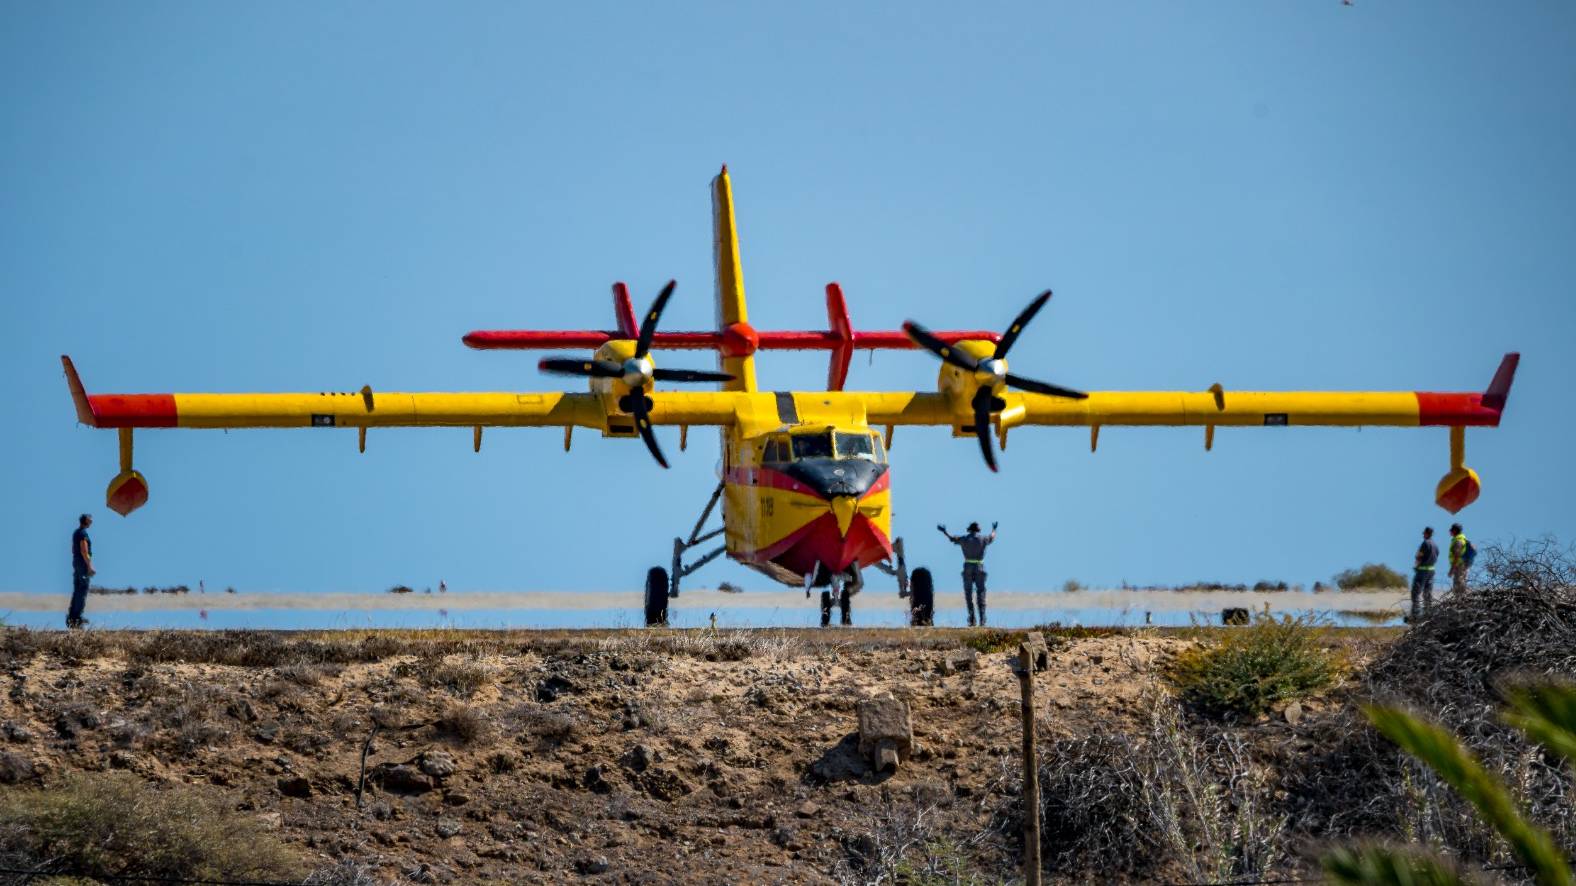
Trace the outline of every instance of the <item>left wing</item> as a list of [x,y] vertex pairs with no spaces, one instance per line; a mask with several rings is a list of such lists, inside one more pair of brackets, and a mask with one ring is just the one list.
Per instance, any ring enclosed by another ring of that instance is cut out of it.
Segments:
[[[375,392],[369,386],[353,392],[212,394],[200,393],[131,394],[87,394],[70,357],[61,357],[80,422],[96,428],[277,428],[312,427],[579,427],[605,429],[610,416],[606,395],[591,393],[535,392],[441,393]],[[734,421],[733,396],[723,393],[655,392],[652,419],[655,424],[726,425]]]
[[[368,386],[353,392],[204,394],[88,394],[69,356],[61,358],[79,422],[93,427],[119,429],[121,471],[111,482],[105,497],[108,507],[125,516],[148,501],[146,479],[132,467],[132,431],[137,428],[357,428],[363,450],[368,427],[473,427],[473,448],[480,451],[483,427],[565,427],[565,447],[572,427],[595,429],[609,436],[637,436],[634,419],[617,406],[618,397],[610,393],[526,392],[454,393],[375,392]],[[740,395],[723,392],[661,392],[651,392],[650,422],[660,425],[732,425],[738,418]]]

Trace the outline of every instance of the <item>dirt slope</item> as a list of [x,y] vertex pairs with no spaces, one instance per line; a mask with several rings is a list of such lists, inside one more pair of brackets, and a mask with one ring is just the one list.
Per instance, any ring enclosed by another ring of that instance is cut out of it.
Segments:
[[[383,879],[434,882],[528,882],[751,883],[868,881],[902,855],[921,868],[961,871],[991,881],[1010,876],[1017,863],[1018,685],[1003,651],[980,655],[972,668],[948,673],[943,661],[966,641],[987,645],[980,631],[646,632],[247,634],[50,634],[9,631],[8,691],[0,702],[0,728],[10,737],[0,781],[44,784],[69,769],[126,769],[154,782],[207,783],[225,790],[238,809],[264,818],[316,865],[346,858],[371,865]],[[1163,661],[1189,640],[1154,633],[1054,640],[1050,668],[1037,685],[1042,737],[1131,727]],[[855,705],[860,698],[887,692],[911,704],[918,750],[894,776],[877,776],[857,754]],[[362,808],[356,807],[362,748],[375,723]]]

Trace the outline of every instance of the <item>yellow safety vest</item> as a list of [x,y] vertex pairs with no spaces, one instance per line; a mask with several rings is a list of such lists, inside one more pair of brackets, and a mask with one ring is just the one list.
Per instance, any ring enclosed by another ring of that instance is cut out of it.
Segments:
[[1463,533],[1452,536],[1449,551],[1449,560],[1452,567],[1460,565],[1465,554],[1467,546],[1467,539]]

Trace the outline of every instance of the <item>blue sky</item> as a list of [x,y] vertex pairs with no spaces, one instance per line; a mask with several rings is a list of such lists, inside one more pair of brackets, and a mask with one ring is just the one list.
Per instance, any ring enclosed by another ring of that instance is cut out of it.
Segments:
[[[476,456],[467,430],[374,431],[362,456],[350,431],[142,432],[136,460],[153,487],[150,506],[124,520],[101,505],[116,460],[114,434],[77,427],[56,358],[70,352],[94,391],[538,390],[555,388],[528,353],[470,352],[459,337],[474,327],[608,328],[608,283],[625,278],[642,304],[671,276],[680,282],[667,327],[705,328],[712,316],[707,182],[723,161],[733,170],[752,319],[758,328],[819,328],[824,283],[841,280],[858,326],[1002,327],[1042,287],[1058,294],[1013,353],[1017,371],[1088,389],[1482,389],[1505,350],[1525,353],[1504,427],[1468,433],[1468,461],[1484,476],[1483,498],[1461,515],[1476,539],[1576,534],[1571,463],[1576,197],[1576,8],[1564,3],[1308,3],[926,5],[906,4],[7,4],[0,8],[0,386],[11,417],[0,444],[6,475],[3,590],[64,589],[74,515],[92,510],[104,583],[228,583],[244,589],[377,590],[397,582],[468,588],[632,589],[694,519],[711,486],[717,448],[699,433],[663,473],[636,442],[580,434],[566,457],[557,431],[493,430]],[[958,557],[932,526],[999,519],[1003,535],[990,560],[993,588],[1275,578],[1307,583],[1369,559],[1405,565],[1420,525],[1450,523],[1431,495],[1449,460],[1445,430],[1222,430],[1206,455],[1199,430],[1107,429],[1094,456],[1083,431],[1019,430],[994,477],[972,443],[937,430],[899,429],[895,447],[895,514],[914,561],[953,575]],[[916,353],[856,358],[850,388],[933,388],[936,365]],[[763,385],[812,388],[825,382],[821,357],[772,354],[760,366]],[[729,563],[696,577],[760,587],[765,580]]]

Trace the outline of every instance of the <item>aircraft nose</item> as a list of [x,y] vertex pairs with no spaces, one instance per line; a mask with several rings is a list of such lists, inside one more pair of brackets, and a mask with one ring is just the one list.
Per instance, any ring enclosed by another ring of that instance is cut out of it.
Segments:
[[830,506],[836,520],[840,536],[846,538],[857,510],[857,499],[853,496],[837,496],[831,499]]

